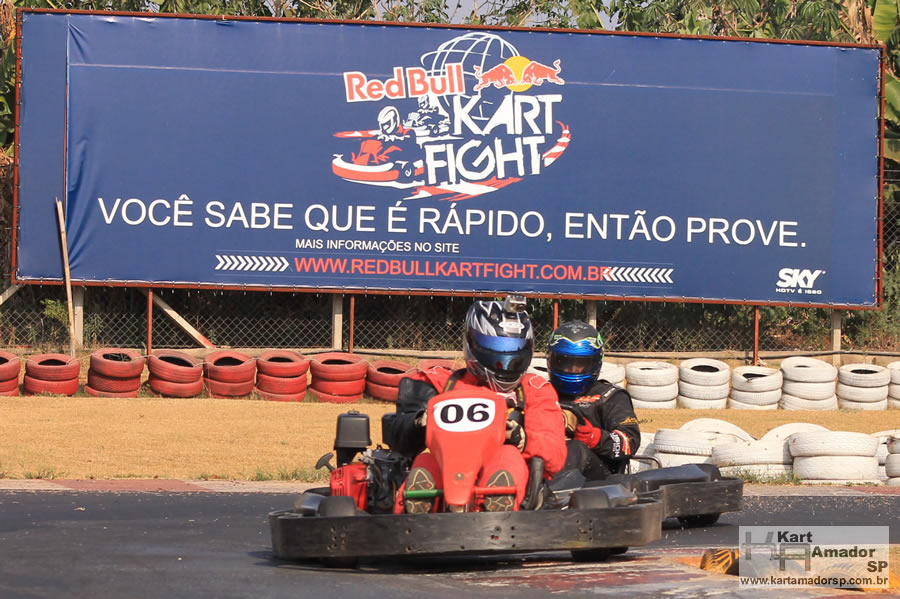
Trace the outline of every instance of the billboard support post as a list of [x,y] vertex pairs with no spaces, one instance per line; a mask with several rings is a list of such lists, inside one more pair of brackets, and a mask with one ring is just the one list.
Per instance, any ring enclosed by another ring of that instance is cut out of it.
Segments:
[[343,294],[332,294],[332,348],[339,351],[342,347],[343,308]]
[[72,290],[73,312],[74,318],[73,325],[75,346],[79,349],[84,347],[84,304],[86,291],[85,287],[74,287]]
[[833,354],[832,361],[835,366],[840,366],[841,362],[841,347],[842,325],[842,310],[833,309],[831,315],[831,348],[834,353]]
[[147,333],[146,352],[148,356],[152,353],[152,330],[153,308],[153,290],[149,289],[146,293],[147,297]]
[[73,357],[75,356],[75,350],[76,340],[72,291],[69,263],[68,246],[66,235],[65,220],[62,204],[60,200],[56,198],[56,205],[61,246],[63,261],[63,268],[67,298],[68,318],[68,325],[70,340],[70,352]]
[[597,302],[592,300],[586,300],[585,305],[586,319],[587,323],[597,328],[598,323],[597,320]]
[[759,365],[759,335],[760,313],[759,306],[754,306],[754,335],[753,356],[752,363],[755,367]]

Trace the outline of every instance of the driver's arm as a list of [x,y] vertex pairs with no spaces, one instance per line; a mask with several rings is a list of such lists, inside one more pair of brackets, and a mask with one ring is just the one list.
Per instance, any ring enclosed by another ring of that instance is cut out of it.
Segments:
[[615,460],[626,459],[636,453],[640,444],[640,432],[638,423],[630,396],[624,389],[616,389],[606,402],[595,402],[589,409],[593,411],[590,420],[599,425],[601,432],[598,443],[590,449],[599,456]]

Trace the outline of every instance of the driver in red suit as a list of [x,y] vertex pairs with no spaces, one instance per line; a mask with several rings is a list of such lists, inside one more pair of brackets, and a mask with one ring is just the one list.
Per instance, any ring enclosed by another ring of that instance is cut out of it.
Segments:
[[[466,368],[455,372],[441,366],[414,373],[401,381],[394,420],[392,450],[416,456],[403,487],[410,490],[429,490],[440,488],[440,468],[431,453],[424,453],[427,402],[436,394],[454,389],[489,389],[506,398],[509,411],[505,445],[486,462],[478,481],[479,486],[516,487],[516,495],[487,495],[484,504],[485,511],[511,511],[524,500],[529,473],[526,460],[536,456],[545,461],[544,477],[548,478],[563,468],[566,457],[565,421],[554,388],[545,378],[525,373],[532,359],[534,336],[523,298],[512,296],[505,301],[477,301],[467,312],[463,345]],[[395,504],[395,513],[425,513],[435,509],[436,499],[404,499],[402,488]]]

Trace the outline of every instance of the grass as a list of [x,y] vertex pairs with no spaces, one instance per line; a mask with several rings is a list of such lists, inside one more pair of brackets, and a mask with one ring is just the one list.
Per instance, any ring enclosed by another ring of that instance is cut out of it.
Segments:
[[57,472],[56,468],[47,466],[40,466],[36,472],[33,472],[29,470],[23,470],[23,478],[27,479],[50,480],[56,479],[61,477],[61,473]]

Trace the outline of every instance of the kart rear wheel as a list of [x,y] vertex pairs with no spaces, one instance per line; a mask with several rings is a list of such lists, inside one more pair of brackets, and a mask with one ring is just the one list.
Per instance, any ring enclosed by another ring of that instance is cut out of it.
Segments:
[[711,514],[706,514],[683,516],[678,517],[679,522],[686,528],[693,528],[711,526],[717,522],[721,514],[719,513],[709,513]]
[[[318,516],[323,517],[352,517],[357,515],[357,510],[356,505],[351,497],[343,496],[327,496],[320,502],[318,510]],[[325,567],[332,568],[355,568],[358,563],[358,558],[354,557],[323,557],[319,559]]]
[[607,561],[610,556],[614,554],[613,552],[619,548],[599,548],[595,549],[577,550],[572,550],[571,553],[573,561],[578,562],[592,562]]

